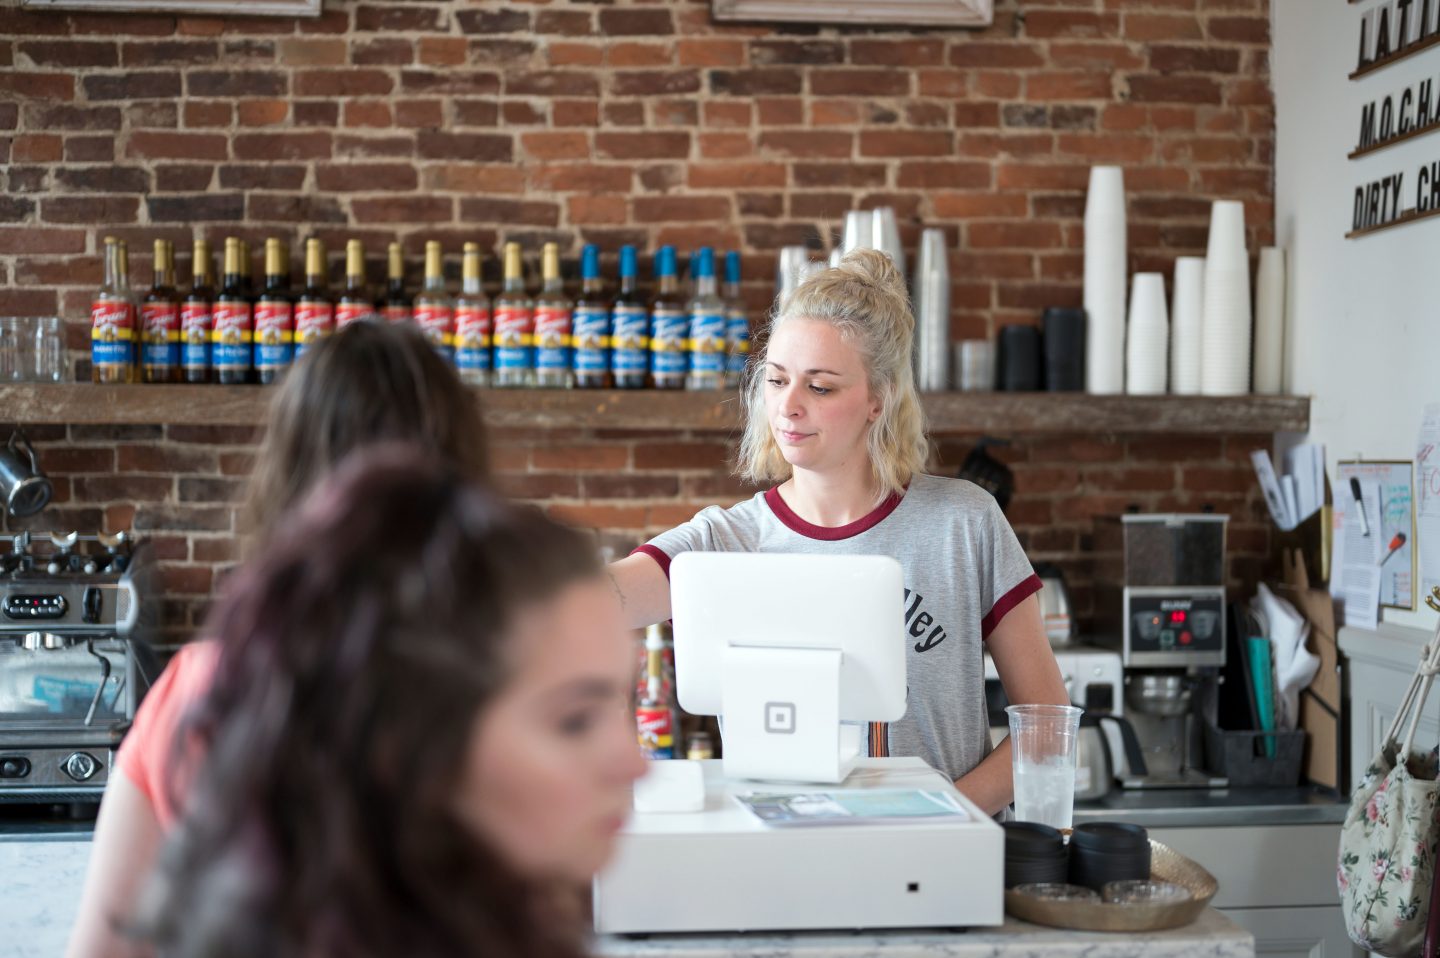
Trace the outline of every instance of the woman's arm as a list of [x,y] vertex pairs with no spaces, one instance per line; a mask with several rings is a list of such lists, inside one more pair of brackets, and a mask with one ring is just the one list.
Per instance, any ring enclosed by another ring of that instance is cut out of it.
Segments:
[[74,928],[66,952],[66,958],[122,958],[149,955],[150,950],[129,939],[118,927],[131,921],[135,904],[149,875],[163,835],[149,798],[118,768],[112,768],[98,817],[87,875]]
[[[1044,631],[1037,597],[1032,594],[1003,617],[986,639],[986,644],[1007,697],[1013,704],[1071,704],[1052,650]],[[994,815],[1013,801],[1011,746],[1008,738],[975,768],[956,782],[957,788],[989,814]]]
[[607,570],[615,593],[622,607],[622,612],[628,628],[642,628],[658,622],[663,622],[671,617],[670,590],[668,578],[655,559],[640,552],[609,564]]

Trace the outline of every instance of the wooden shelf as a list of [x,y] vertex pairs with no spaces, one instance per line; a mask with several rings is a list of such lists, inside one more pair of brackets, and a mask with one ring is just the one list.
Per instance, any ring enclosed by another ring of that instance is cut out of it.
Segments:
[[[935,393],[923,397],[931,432],[938,435],[1015,434],[1266,434],[1281,431],[1308,432],[1311,402],[1308,397],[1272,396],[1205,397],[1187,396],[1095,396],[1078,393]],[[32,384],[0,386],[0,421],[28,424],[131,424],[254,425],[262,421],[272,388],[243,386]],[[602,428],[729,432],[740,424],[740,403],[734,396],[674,391],[490,390],[480,392],[489,424],[517,429]]]

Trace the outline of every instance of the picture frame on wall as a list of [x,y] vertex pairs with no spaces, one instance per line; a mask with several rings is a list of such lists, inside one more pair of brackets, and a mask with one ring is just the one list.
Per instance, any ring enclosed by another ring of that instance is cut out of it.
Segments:
[[991,26],[994,18],[994,0],[712,0],[712,13],[716,21],[773,21],[804,22],[816,24],[868,24],[938,26],[981,28]]
[[30,10],[51,10],[67,12],[124,13],[167,13],[201,15],[319,17],[323,0],[21,0],[21,7]]

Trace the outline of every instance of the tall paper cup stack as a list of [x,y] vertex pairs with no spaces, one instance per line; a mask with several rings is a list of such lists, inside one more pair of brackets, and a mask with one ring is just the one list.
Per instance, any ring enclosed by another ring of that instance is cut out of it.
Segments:
[[1126,392],[1135,395],[1150,395],[1163,394],[1166,389],[1168,350],[1168,326],[1163,277],[1161,273],[1137,273],[1134,277],[1130,305],[1126,349],[1127,357]]
[[1126,217],[1123,173],[1120,167],[1101,166],[1091,168],[1084,220],[1084,306],[1087,313],[1086,366],[1086,389],[1092,393],[1118,394],[1124,389],[1126,260]]
[[1179,257],[1176,262],[1171,313],[1171,332],[1170,391],[1177,394],[1194,395],[1200,392],[1203,325],[1203,298],[1205,262],[1204,257]]
[[922,233],[914,278],[915,352],[916,385],[922,391],[944,391],[949,385],[949,361],[950,281],[947,244],[943,230],[931,228]]
[[1205,270],[1201,372],[1201,393],[1207,395],[1239,395],[1249,392],[1251,367],[1251,313],[1248,258],[1245,242],[1244,205],[1235,201],[1217,201],[1213,204]]
[[1254,392],[1266,394],[1279,394],[1283,388],[1282,374],[1285,313],[1285,255],[1283,249],[1275,247],[1261,247],[1256,284],[1255,328],[1254,345]]

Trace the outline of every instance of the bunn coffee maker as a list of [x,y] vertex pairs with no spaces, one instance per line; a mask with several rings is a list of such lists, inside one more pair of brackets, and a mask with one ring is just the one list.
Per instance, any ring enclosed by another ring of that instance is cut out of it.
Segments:
[[1145,775],[1128,774],[1120,778],[1123,788],[1165,788],[1224,787],[1227,780],[1204,772],[1200,749],[1202,726],[1198,716],[1213,706],[1220,668],[1226,663],[1226,532],[1228,515],[1170,513],[1120,516],[1124,574],[1119,583],[1097,584],[1103,642],[1120,650],[1124,674],[1126,712],[1140,741],[1147,768]]

